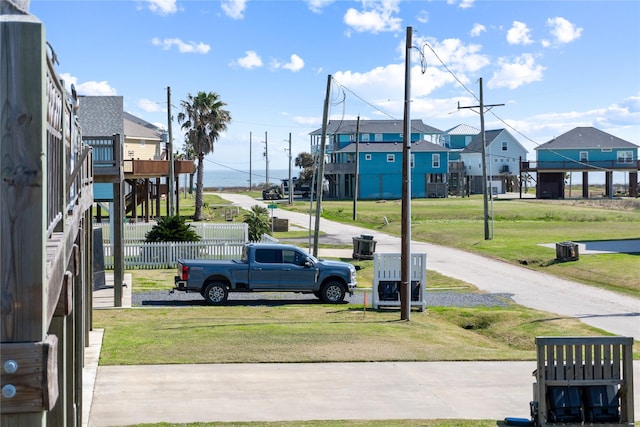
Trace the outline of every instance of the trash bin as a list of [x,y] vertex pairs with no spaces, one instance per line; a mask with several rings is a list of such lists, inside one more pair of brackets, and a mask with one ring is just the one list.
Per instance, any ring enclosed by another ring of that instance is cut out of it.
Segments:
[[288,219],[284,218],[281,218],[273,217],[272,221],[273,223],[273,231],[276,232],[288,232],[289,228]]
[[352,259],[373,259],[373,255],[375,251],[376,246],[376,242],[371,235],[362,235],[358,237],[353,237],[353,250]]
[[578,244],[568,241],[556,243],[556,259],[563,262],[566,261],[574,261],[579,260],[579,253]]

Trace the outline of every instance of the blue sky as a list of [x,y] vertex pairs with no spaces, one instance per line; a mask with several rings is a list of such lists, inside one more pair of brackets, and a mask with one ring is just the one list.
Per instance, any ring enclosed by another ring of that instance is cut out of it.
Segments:
[[[402,119],[404,90],[404,48],[407,26],[413,27],[411,86],[411,116],[443,131],[462,123],[479,128],[479,114],[456,107],[478,104],[478,78],[483,78],[485,104],[506,104],[486,115],[486,129],[506,128],[530,151],[530,160],[536,156],[532,148],[578,126],[593,126],[640,146],[640,1],[492,1],[476,0],[408,1],[256,0],[192,1],[158,0],[83,1],[31,0],[30,12],[44,22],[47,38],[59,58],[58,73],[85,95],[123,95],[126,110],[148,121],[167,126],[167,86],[171,87],[174,118],[180,110],[180,101],[199,91],[215,91],[226,104],[233,120],[207,160],[206,169],[249,169],[249,138],[252,133],[252,169],[264,168],[263,145],[267,131],[270,169],[288,168],[288,139],[291,132],[293,156],[309,149],[309,132],[321,127],[327,76],[332,74],[331,119]],[[185,140],[177,122],[173,123],[174,144],[180,148]]]

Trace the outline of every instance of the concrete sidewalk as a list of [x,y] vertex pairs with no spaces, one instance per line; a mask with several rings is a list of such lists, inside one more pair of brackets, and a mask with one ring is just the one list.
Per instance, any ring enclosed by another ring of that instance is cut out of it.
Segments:
[[[233,422],[316,420],[335,420],[453,419],[490,419],[501,420],[507,417],[529,418],[529,402],[532,398],[534,361],[518,362],[414,362],[259,364],[157,365],[133,366],[97,366],[103,330],[93,330],[91,334],[90,356],[86,359],[85,376],[92,371],[94,382],[85,377],[85,409],[91,409],[83,414],[83,426],[95,427],[127,425],[144,423]],[[640,384],[640,361],[634,361],[634,383]],[[634,408],[636,414],[640,413],[640,400],[636,396]]]

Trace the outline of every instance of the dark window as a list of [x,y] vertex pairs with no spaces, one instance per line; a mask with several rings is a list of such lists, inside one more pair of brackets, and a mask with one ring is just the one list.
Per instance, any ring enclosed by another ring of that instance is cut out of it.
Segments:
[[282,250],[272,249],[257,249],[255,258],[256,262],[263,263],[282,263]]

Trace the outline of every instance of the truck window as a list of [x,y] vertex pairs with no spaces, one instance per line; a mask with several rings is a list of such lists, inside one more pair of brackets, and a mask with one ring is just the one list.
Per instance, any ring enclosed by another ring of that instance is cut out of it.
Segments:
[[282,251],[283,255],[283,261],[284,263],[288,263],[296,265],[302,265],[304,261],[304,259],[301,253],[297,251],[293,250],[284,250]]
[[257,249],[255,255],[255,261],[261,263],[282,263],[282,250],[276,249]]

